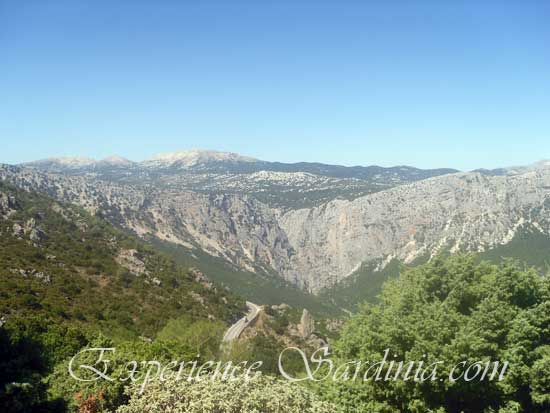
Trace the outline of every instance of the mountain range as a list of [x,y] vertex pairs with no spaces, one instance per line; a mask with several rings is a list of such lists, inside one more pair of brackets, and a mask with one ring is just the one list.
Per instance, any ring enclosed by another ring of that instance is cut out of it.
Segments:
[[90,158],[76,157],[52,158],[28,163],[21,165],[43,171],[78,176],[131,185],[144,184],[168,189],[189,190],[202,193],[214,193],[250,195],[270,206],[282,209],[292,209],[317,205],[336,198],[352,199],[400,184],[459,171],[451,169],[424,170],[405,166],[387,168],[376,166],[361,166],[349,167],[316,163],[292,163],[268,162],[232,153],[212,151],[191,150],[158,155],[142,162],[133,162],[118,156],[114,156],[98,161]]
[[263,161],[230,153],[195,150],[162,155],[143,162],[133,162],[120,157],[112,157],[98,161],[87,158],[55,158],[18,165],[0,165],[0,178],[19,188],[45,193],[57,200],[78,205],[145,239],[153,242],[198,265],[213,265],[227,285],[245,284],[254,277],[275,281],[314,294],[322,294],[351,280],[367,266],[373,271],[382,272],[394,261],[407,264],[429,259],[437,254],[467,251],[488,252],[509,244],[526,230],[546,238],[550,233],[550,162],[543,161],[531,166],[461,172],[451,169],[424,170],[406,166],[386,168],[376,166],[350,167],[312,163],[289,164]]

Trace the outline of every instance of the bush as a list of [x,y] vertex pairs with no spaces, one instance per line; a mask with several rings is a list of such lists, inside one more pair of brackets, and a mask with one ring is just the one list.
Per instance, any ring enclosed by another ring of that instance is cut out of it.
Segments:
[[212,380],[206,377],[199,381],[189,381],[185,380],[166,382],[157,381],[150,384],[141,395],[138,388],[128,388],[127,393],[130,397],[129,404],[118,408],[117,413],[209,413],[256,413],[333,413],[337,411],[335,406],[319,400],[313,393],[298,385],[266,376],[260,376],[246,382],[244,378],[240,378],[234,381],[224,381],[217,379]]
[[[71,377],[68,370],[69,360],[73,356],[57,365],[46,381],[49,386],[50,398],[65,399],[71,412],[110,412],[128,400],[124,393],[124,388],[131,382],[118,380],[128,376],[127,363],[131,361],[157,361],[165,364],[174,359],[192,360],[194,356],[194,351],[180,343],[170,342],[154,342],[150,343],[138,341],[114,343],[109,339],[99,335],[84,348],[113,348],[117,350],[105,354],[105,359],[110,360],[106,374],[116,380],[110,381],[104,379],[88,382],[79,381]],[[98,356],[98,352],[90,352],[81,354],[76,361],[75,366],[81,364],[94,365]],[[136,379],[142,379],[145,371],[142,367],[136,375]],[[85,372],[80,371],[75,367],[75,373],[86,379]]]
[[426,365],[436,361],[444,362],[438,371],[447,372],[459,362],[492,361],[508,362],[509,366],[503,381],[451,381],[445,379],[425,382],[405,381],[370,381],[353,384],[327,383],[324,389],[329,400],[336,400],[349,408],[377,412],[423,412],[442,411],[450,413],[513,412],[545,413],[550,411],[550,355],[550,280],[531,270],[524,270],[509,261],[499,267],[485,263],[477,264],[473,256],[457,256],[447,259],[438,258],[426,265],[404,272],[398,280],[388,282],[384,287],[379,305],[366,305],[347,324],[335,348],[335,352],[340,362],[352,360],[381,360],[385,349],[390,349],[397,359],[406,362],[423,360]]

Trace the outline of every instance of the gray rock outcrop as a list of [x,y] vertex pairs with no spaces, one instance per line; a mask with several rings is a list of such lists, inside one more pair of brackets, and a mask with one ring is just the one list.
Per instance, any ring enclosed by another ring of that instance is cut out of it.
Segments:
[[299,332],[302,338],[307,339],[312,335],[315,330],[315,322],[313,317],[307,309],[303,309],[301,318],[300,323],[298,327]]

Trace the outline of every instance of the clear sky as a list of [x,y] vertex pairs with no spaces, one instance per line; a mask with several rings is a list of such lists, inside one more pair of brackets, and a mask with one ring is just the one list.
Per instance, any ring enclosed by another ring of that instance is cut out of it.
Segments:
[[227,150],[268,160],[313,161],[350,165],[386,165],[407,164],[420,167],[451,167],[466,169],[524,164],[550,157],[550,1],[310,1],[293,0],[267,1],[98,1],[0,0],[0,162],[15,163],[53,156],[79,155],[100,158],[115,154],[139,161],[157,153],[194,148]]

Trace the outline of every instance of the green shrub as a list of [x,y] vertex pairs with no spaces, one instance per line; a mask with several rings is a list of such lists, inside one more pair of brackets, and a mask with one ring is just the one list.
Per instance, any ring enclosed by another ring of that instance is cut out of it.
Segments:
[[390,349],[397,359],[406,362],[423,360],[425,365],[441,360],[440,372],[447,372],[459,362],[493,361],[508,362],[509,366],[502,381],[451,381],[447,379],[421,382],[409,381],[371,381],[354,383],[323,383],[321,390],[329,400],[337,401],[352,411],[395,412],[407,413],[436,411],[474,413],[512,412],[516,406],[522,412],[541,413],[550,411],[550,375],[548,350],[550,343],[550,279],[530,270],[523,269],[509,261],[499,267],[485,263],[476,264],[474,256],[458,256],[445,259],[437,259],[418,268],[405,271],[399,279],[385,284],[379,304],[366,305],[347,323],[334,350],[339,362],[355,360],[382,360],[385,349]]
[[216,379],[212,380],[206,377],[199,381],[189,381],[185,380],[166,382],[155,381],[148,386],[141,395],[139,387],[129,388],[127,393],[130,397],[129,404],[118,408],[117,413],[215,413],[333,413],[337,412],[336,406],[320,401],[316,395],[301,386],[267,376],[260,376],[247,382],[243,377],[233,381]]

